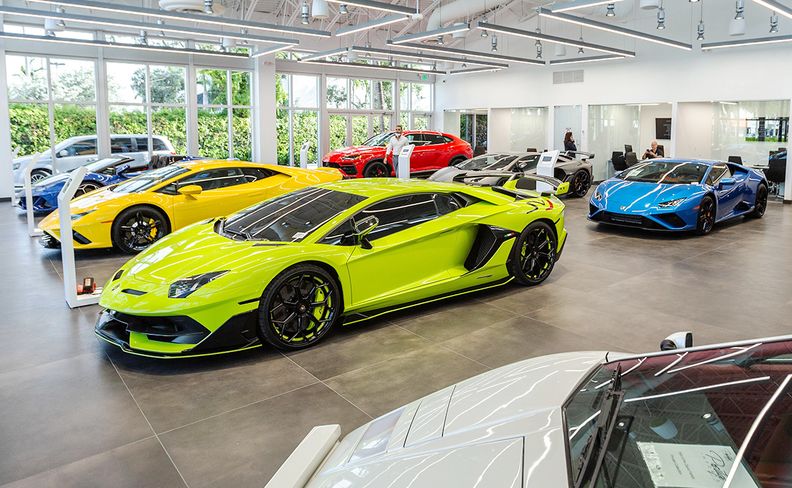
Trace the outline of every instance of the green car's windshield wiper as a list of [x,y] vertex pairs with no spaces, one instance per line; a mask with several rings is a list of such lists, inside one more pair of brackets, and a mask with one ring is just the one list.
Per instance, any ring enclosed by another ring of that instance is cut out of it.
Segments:
[[612,432],[616,424],[616,420],[623,401],[624,392],[621,388],[621,366],[619,365],[615,371],[611,380],[611,385],[605,390],[604,395],[600,403],[600,411],[594,431],[589,438],[580,456],[578,465],[579,467],[575,484],[575,488],[580,488],[587,485],[594,486],[604,463],[605,456]]

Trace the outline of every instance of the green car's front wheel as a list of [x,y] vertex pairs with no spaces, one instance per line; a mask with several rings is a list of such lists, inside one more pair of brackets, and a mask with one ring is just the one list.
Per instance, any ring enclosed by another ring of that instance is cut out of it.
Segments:
[[539,220],[528,225],[521,233],[514,245],[510,262],[512,276],[521,284],[529,286],[541,283],[549,276],[554,266],[557,255],[557,240],[554,230],[546,223]]
[[336,323],[341,313],[341,297],[340,288],[336,280],[323,268],[309,263],[288,268],[271,281],[264,292],[259,307],[259,329],[262,339],[279,349],[288,350],[301,349],[312,345],[320,340]]

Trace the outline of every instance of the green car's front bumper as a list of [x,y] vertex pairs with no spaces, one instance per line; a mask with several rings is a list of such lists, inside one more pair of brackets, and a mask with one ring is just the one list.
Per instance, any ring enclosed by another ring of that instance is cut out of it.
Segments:
[[151,317],[130,315],[112,310],[106,310],[100,313],[95,329],[96,335],[101,339],[119,347],[125,352],[145,356],[170,358],[214,355],[253,348],[261,346],[256,330],[256,313],[253,311],[232,317],[212,333],[195,320],[186,316],[165,316]]

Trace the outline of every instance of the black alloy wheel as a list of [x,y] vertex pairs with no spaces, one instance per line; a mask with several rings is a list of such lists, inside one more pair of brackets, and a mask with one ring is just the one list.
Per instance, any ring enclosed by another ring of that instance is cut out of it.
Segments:
[[712,197],[706,195],[702,200],[699,209],[696,232],[699,235],[704,235],[709,233],[714,226],[715,220],[715,203]]
[[589,190],[591,186],[591,178],[587,170],[581,170],[576,173],[571,184],[572,188],[572,194],[576,197],[581,198],[585,196]]
[[312,346],[328,333],[339,319],[341,312],[341,299],[340,288],[336,281],[326,270],[314,265],[306,264],[292,267],[284,271],[273,280],[266,289],[260,302],[259,311],[259,329],[261,337],[268,343],[281,350],[296,350]]
[[552,228],[545,222],[538,221],[530,224],[523,230],[513,246],[510,264],[512,275],[520,284],[530,286],[540,284],[550,275],[557,258],[557,238]]
[[761,218],[764,214],[766,210],[767,206],[768,198],[768,190],[767,186],[763,182],[758,186],[755,200],[754,209],[749,216],[753,218]]
[[170,232],[169,225],[167,219],[159,210],[149,207],[132,207],[122,212],[115,220],[112,231],[112,238],[113,244],[125,253],[134,254],[143,250]]
[[77,197],[93,191],[101,187],[102,186],[92,182],[87,182],[80,184],[74,196]]
[[364,171],[363,176],[368,178],[381,177],[387,177],[390,175],[387,166],[382,162],[377,161],[371,163],[366,167]]

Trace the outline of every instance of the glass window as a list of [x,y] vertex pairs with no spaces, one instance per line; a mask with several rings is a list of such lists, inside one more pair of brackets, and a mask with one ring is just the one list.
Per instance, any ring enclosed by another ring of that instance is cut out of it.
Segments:
[[727,176],[728,168],[726,165],[716,165],[718,166],[713,166],[707,178],[707,185],[714,186],[723,176]]
[[252,128],[251,109],[232,108],[233,157],[240,160],[249,161],[252,159]]
[[[110,105],[110,128],[111,134],[147,134],[147,119],[145,106],[126,106]],[[115,143],[111,140],[111,146]]]
[[38,57],[7,55],[6,60],[8,95],[11,100],[26,101],[44,101],[48,99],[48,86],[47,77],[46,58]]
[[154,151],[170,151],[165,142],[166,138],[173,146],[173,151],[179,154],[187,154],[186,119],[186,108],[182,106],[175,107],[171,106],[155,106],[152,110],[152,133],[155,137],[154,142]]
[[68,157],[90,155],[96,154],[97,149],[96,144],[96,138],[81,140],[74,142],[63,141],[67,144],[57,150],[56,156],[61,157]]
[[292,106],[295,107],[314,108],[319,106],[317,94],[317,76],[295,75],[291,75],[292,79],[292,87],[293,91],[292,96]]
[[347,146],[346,140],[347,136],[347,116],[342,115],[329,114],[329,122],[330,150],[335,150]]
[[369,240],[375,240],[395,233],[434,219],[438,217],[437,208],[434,202],[432,194],[415,194],[390,199],[373,205],[361,211],[354,216],[355,221],[374,215],[379,221],[378,225],[369,235]]
[[412,111],[421,111],[426,112],[431,111],[431,101],[430,97],[431,89],[431,85],[416,83],[411,83],[411,105],[410,107]]
[[[53,108],[53,125],[55,132],[56,147],[56,152],[60,151],[61,141],[65,141],[76,136],[94,136],[86,144],[90,144],[90,148],[84,147],[78,151],[83,154],[70,154],[69,156],[96,154],[96,110],[94,105],[60,104],[56,104]],[[56,157],[64,157],[57,154]]]
[[45,151],[50,147],[49,113],[47,104],[27,103],[9,103],[9,115],[12,149],[16,157],[21,157]]
[[287,107],[290,105],[289,88],[289,81],[290,75],[282,74],[276,74],[275,80],[276,92],[276,101],[278,106],[283,107]]
[[344,211],[365,200],[367,197],[321,188],[305,188],[266,201],[229,217],[219,232],[231,236],[255,240],[264,240],[286,242],[299,242],[326,222]]
[[141,64],[120,63],[114,62],[108,62],[106,67],[107,73],[108,100],[112,103],[144,103],[147,101],[146,78],[146,66]]
[[277,148],[277,161],[279,165],[290,165],[290,143],[289,130],[290,112],[285,109],[277,109],[276,114],[276,126]]
[[209,191],[242,184],[248,181],[242,174],[239,168],[222,168],[200,171],[185,177],[177,182],[178,187],[183,187],[189,185],[197,185],[201,187],[203,191]]
[[402,82],[399,87],[400,97],[400,110],[403,112],[410,112],[410,84]]
[[351,82],[352,86],[351,107],[353,109],[367,109],[371,107],[371,84],[370,80],[353,79]]
[[130,153],[136,151],[132,138],[126,137],[111,137],[111,153],[115,154],[118,153]]
[[53,99],[61,101],[76,102],[92,102],[96,100],[95,79],[95,61],[67,59],[51,59],[49,61],[53,94]]
[[348,95],[347,78],[337,78],[327,77],[327,108],[347,108],[348,102]]
[[247,71],[232,71],[231,74],[232,104],[238,106],[251,106],[251,72]]
[[203,108],[198,110],[198,139],[199,151],[201,155],[208,158],[221,159],[227,159],[229,156],[228,110],[226,108]]
[[603,180],[609,178],[607,162],[613,151],[623,151],[625,144],[637,144],[640,138],[640,107],[629,105],[593,105],[589,107],[588,131],[588,151],[606,157],[598,157],[592,160],[594,180]]
[[303,144],[307,142],[309,144],[308,155],[308,162],[316,162],[318,157],[318,112],[314,111],[304,111],[294,110],[292,114],[293,155],[294,153],[293,161],[298,165],[300,161],[300,151]]
[[196,75],[196,93],[199,106],[216,105],[223,105],[227,103],[227,89],[228,71],[221,69],[198,69]]
[[[528,147],[541,149],[546,146],[547,128],[547,108],[534,108],[493,109],[493,117],[500,116],[508,116],[510,120],[509,131],[509,151],[526,151]],[[501,112],[508,109],[508,114]]]
[[376,110],[380,110],[393,111],[393,81],[374,80],[372,83],[372,107]]
[[183,67],[169,66],[150,66],[151,102],[161,104],[184,104],[186,99],[185,93],[186,87],[186,69]]

